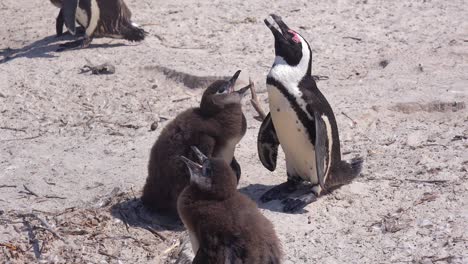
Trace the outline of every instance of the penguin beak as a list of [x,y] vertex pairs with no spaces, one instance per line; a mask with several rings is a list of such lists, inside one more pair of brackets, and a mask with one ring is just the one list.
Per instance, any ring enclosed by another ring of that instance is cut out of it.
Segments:
[[297,37],[297,33],[289,28],[282,20],[283,19],[279,16],[274,14],[270,14],[271,17],[281,31],[281,32],[273,25],[268,21],[268,18],[263,21],[272,32],[276,40],[278,41],[282,39],[287,40],[291,39],[292,40],[297,43],[299,40]]
[[224,86],[226,86],[223,88],[229,92],[227,93],[231,93],[234,92],[234,87],[237,80],[240,74],[241,70],[238,70]]
[[209,160],[205,163],[205,167],[183,156],[178,157],[185,163],[189,170],[190,174],[190,182],[195,184],[201,188],[204,189],[209,190],[212,186],[212,184],[210,176],[212,176],[208,173],[208,169],[205,168],[209,166],[210,166]]
[[251,84],[248,85],[236,91],[236,93],[237,93],[242,96],[243,94],[244,96],[245,92],[251,88]]
[[203,177],[202,169],[202,165],[196,163],[184,156],[180,156],[179,158],[185,163],[188,168],[190,172],[191,178]]
[[289,30],[288,26],[282,21],[281,17],[274,14],[270,14],[270,16],[273,20],[278,26],[281,31],[281,32],[272,24],[268,21],[268,18],[264,20],[264,22],[266,25],[272,32],[276,39],[278,37],[283,37],[283,34]]
[[228,82],[228,89],[229,93],[231,93],[235,92],[239,94],[239,95],[243,95],[246,91],[250,89],[251,85],[250,84],[236,91],[234,91],[234,87],[237,80],[240,74],[241,70],[238,70],[234,75]]
[[195,153],[198,159],[201,163],[202,164],[209,158],[201,152],[196,146],[191,146],[192,151]]

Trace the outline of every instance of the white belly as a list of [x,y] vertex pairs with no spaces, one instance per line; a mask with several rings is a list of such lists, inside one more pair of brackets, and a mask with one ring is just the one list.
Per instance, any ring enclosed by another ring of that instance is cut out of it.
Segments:
[[273,123],[282,148],[285,154],[286,160],[287,171],[290,176],[298,176],[305,180],[310,181],[313,185],[318,183],[315,164],[315,149],[309,138],[307,131],[296,115],[289,102],[275,86],[267,85],[268,91],[270,111]]
[[78,7],[76,11],[76,19],[79,23],[79,24],[84,26],[85,27],[89,26],[88,25],[88,17],[86,12],[82,9]]
[[89,20],[89,25],[87,25],[86,31],[86,35],[91,37],[97,27],[100,15],[100,10],[96,0],[92,0],[90,1],[91,5],[91,16]]

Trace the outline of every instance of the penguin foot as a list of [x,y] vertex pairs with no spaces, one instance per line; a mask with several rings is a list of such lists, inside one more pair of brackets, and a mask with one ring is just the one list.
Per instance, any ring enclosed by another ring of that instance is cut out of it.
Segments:
[[76,35],[85,35],[86,31],[86,30],[85,28],[80,26],[81,27],[76,28]]
[[81,39],[64,43],[59,45],[60,48],[56,50],[58,51],[56,52],[61,52],[66,50],[80,48],[87,48],[91,42],[91,39],[89,38],[84,38],[82,39]]
[[60,48],[56,50],[58,51],[56,52],[61,52],[66,50],[78,48],[82,46],[84,40],[82,39],[80,40],[72,41],[64,43],[59,45]]
[[312,191],[315,196],[317,197],[321,194],[322,190],[322,189],[320,185],[316,185],[312,187]]
[[284,204],[283,211],[284,212],[288,213],[292,213],[297,212],[302,209],[309,204],[317,200],[317,199],[313,192],[306,194],[298,198],[288,198],[282,201],[282,204]]
[[274,200],[280,200],[285,198],[291,193],[297,190],[297,183],[291,181],[287,181],[270,189],[260,197],[260,200],[264,203]]
[[303,201],[299,199],[289,198],[287,198],[282,201],[282,204],[284,204],[283,211],[284,212],[288,213],[292,213],[298,211],[306,206],[306,203]]

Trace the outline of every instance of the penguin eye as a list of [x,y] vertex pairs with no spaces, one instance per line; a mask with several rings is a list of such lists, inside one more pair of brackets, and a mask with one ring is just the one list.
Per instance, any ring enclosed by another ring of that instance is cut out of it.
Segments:
[[226,86],[225,88],[224,86],[222,87],[218,90],[216,94],[223,94],[227,92]]

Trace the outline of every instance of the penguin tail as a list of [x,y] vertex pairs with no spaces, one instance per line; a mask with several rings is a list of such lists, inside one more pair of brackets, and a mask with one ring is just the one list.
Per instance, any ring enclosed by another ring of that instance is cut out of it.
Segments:
[[326,182],[326,186],[327,190],[332,190],[340,187],[349,183],[357,177],[358,177],[362,170],[364,159],[361,157],[355,157],[349,161],[345,161],[341,160],[332,172],[331,178]]
[[344,164],[345,169],[344,170],[350,175],[354,178],[358,176],[361,173],[364,160],[362,157],[356,157],[352,159],[348,162],[344,161],[343,160],[341,164]]
[[122,34],[124,38],[125,39],[131,41],[138,42],[144,40],[145,36],[149,33],[143,29],[139,27],[134,25],[135,24],[130,24],[123,30]]

